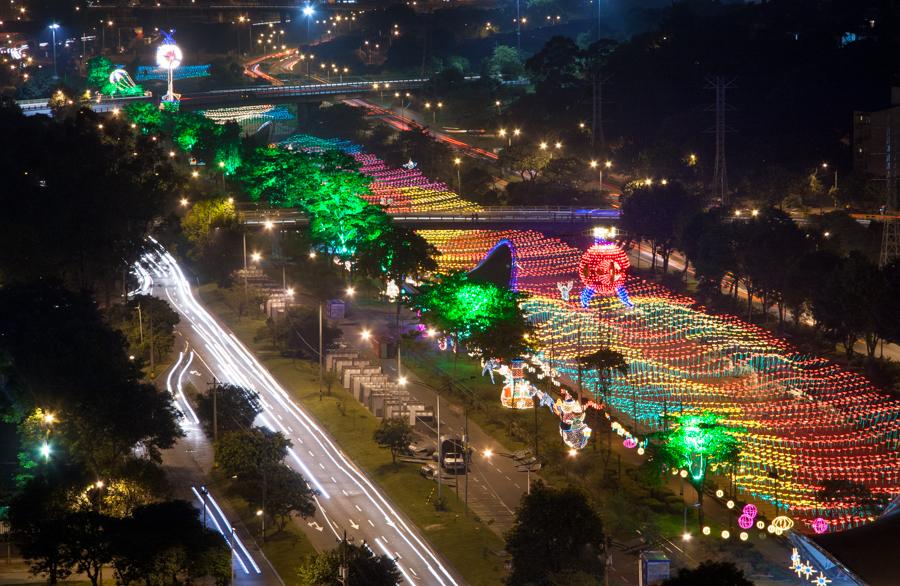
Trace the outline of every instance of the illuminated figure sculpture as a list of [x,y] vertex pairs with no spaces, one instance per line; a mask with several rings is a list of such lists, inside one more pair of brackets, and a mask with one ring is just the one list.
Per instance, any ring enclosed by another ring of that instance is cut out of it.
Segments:
[[627,307],[633,306],[624,287],[627,269],[631,267],[626,254],[619,246],[612,242],[603,240],[599,240],[584,253],[579,264],[579,274],[584,285],[581,294],[581,305],[587,308],[594,295],[609,296],[616,294]]
[[587,408],[601,409],[602,405],[589,401],[583,404],[576,398],[563,391],[563,398],[554,400],[550,395],[537,390],[535,393],[540,405],[548,407],[560,420],[559,428],[564,444],[571,448],[578,450],[582,449],[587,445],[593,430],[583,422]]
[[534,388],[525,378],[523,369],[524,361],[519,359],[512,361],[509,367],[501,368],[500,372],[504,375],[505,379],[504,385],[501,392],[501,404],[505,407],[515,409],[528,409],[534,406],[533,398]]
[[569,301],[569,294],[573,287],[574,284],[572,280],[565,282],[557,282],[557,287],[560,292],[561,298],[564,301]]

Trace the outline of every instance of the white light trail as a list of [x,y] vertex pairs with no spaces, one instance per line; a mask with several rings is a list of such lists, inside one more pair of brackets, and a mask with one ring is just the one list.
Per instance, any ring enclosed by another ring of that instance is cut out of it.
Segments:
[[[433,576],[437,584],[456,584],[455,580],[434,553],[409,526],[371,482],[336,446],[318,424],[293,402],[287,393],[234,335],[228,332],[197,302],[183,273],[174,258],[160,247],[159,274],[170,278],[182,303],[177,306],[190,323],[191,327],[203,341],[213,363],[222,371],[223,379],[256,390],[263,397],[277,404],[285,414],[293,418],[294,422],[303,427],[320,447],[320,452],[351,482],[359,489],[361,494],[375,510],[371,512],[374,518],[382,517],[414,555],[407,553],[406,560],[416,557]],[[322,485],[292,449],[291,456],[317,490],[322,490]],[[263,401],[267,415],[276,415],[268,401]],[[256,379],[260,384],[254,384],[250,378]],[[330,498],[327,492],[322,491],[323,496]],[[268,421],[275,421],[276,417],[269,417]],[[283,427],[280,421],[274,425]]]

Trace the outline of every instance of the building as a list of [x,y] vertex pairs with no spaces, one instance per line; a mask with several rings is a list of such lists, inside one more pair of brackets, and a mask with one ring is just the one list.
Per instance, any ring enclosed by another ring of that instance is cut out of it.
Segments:
[[[896,150],[900,145],[900,87],[893,87],[891,91],[891,103],[887,108],[870,112],[854,111],[853,118],[853,167],[855,171],[865,175],[878,183],[882,189],[893,186],[891,193],[896,194],[896,177],[900,168],[896,160]],[[892,206],[896,209],[897,203],[895,199]],[[887,181],[892,177],[891,186]]]

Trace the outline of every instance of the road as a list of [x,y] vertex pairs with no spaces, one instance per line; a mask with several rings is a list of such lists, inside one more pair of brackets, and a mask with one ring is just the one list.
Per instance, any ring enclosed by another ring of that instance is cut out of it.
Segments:
[[[176,260],[154,241],[159,252],[147,254],[142,261],[144,273],[142,289],[167,300],[183,319],[178,329],[200,363],[217,380],[253,388],[260,396],[263,410],[256,423],[285,434],[294,444],[288,451],[287,463],[303,475],[318,492],[316,517],[306,523],[305,528],[317,547],[334,546],[344,532],[357,542],[365,541],[375,553],[393,556],[407,584],[460,584],[460,579],[423,539],[417,530],[343,453],[326,431],[301,408],[243,344],[199,303]],[[176,392],[179,402],[184,399]]]

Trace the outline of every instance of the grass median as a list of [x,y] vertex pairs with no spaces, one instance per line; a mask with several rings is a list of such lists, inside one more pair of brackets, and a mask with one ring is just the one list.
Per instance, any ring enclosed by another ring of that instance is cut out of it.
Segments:
[[226,304],[214,286],[203,286],[200,295],[207,307],[228,325],[234,332],[257,356],[281,384],[331,435],[350,459],[381,487],[389,499],[417,526],[439,554],[445,558],[469,584],[501,584],[505,574],[502,539],[474,515],[466,516],[462,505],[447,488],[444,495],[447,510],[437,511],[435,505],[437,484],[418,474],[418,465],[404,463],[392,464],[390,452],[377,446],[371,436],[381,422],[342,389],[336,387],[330,395],[319,396],[316,367],[310,362],[281,357],[259,333],[266,327],[264,319],[245,317],[240,319]]

